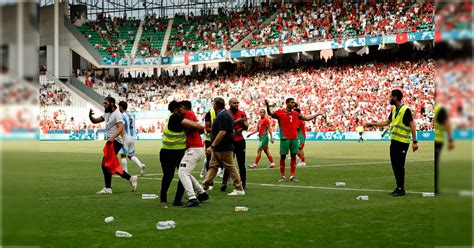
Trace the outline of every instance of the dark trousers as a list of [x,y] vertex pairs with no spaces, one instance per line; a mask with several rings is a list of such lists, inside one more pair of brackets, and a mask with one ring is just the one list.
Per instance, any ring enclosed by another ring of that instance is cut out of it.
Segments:
[[435,162],[434,181],[434,189],[435,193],[438,193],[439,187],[438,189],[439,164],[439,158],[443,147],[443,143],[437,142],[435,142]]
[[[106,189],[107,188],[111,188],[112,176],[113,175],[109,173],[106,167],[104,167],[104,160],[105,158],[103,156],[102,164],[101,166],[104,177],[104,181]],[[117,141],[115,139],[113,144],[114,146],[114,152],[116,156],[120,150],[123,146],[124,145],[120,143]],[[118,175],[127,180],[130,180],[130,176],[131,177],[125,170],[121,176],[119,173],[115,173]]]
[[[211,158],[211,154],[213,153],[207,153],[206,151],[206,160],[205,167],[206,171],[209,171],[209,165]],[[206,140],[205,143],[205,149],[209,148],[211,146],[212,142]],[[210,186],[213,186],[213,181],[211,181],[210,184]]]
[[[234,145],[234,154],[237,160],[239,169],[239,172],[242,184],[245,189],[246,183],[246,172],[245,159],[246,145],[246,141],[244,140],[240,140],[242,141],[235,142]],[[228,180],[229,177],[229,173],[225,170],[222,182],[222,184],[226,184]]]
[[390,146],[390,155],[391,163],[395,178],[396,179],[397,187],[400,188],[404,189],[405,173],[405,161],[406,157],[409,147],[409,143],[405,143],[399,142],[395,140],[392,140]]
[[[208,153],[206,152],[206,159],[205,168],[207,172],[209,169],[209,165],[211,157],[211,153]],[[207,147],[208,149],[211,145],[212,143],[211,141],[207,141],[206,139],[205,144],[205,148],[207,151]]]
[[[161,149],[160,152],[160,161],[163,172],[163,176],[161,184],[160,199],[161,202],[167,202],[167,193],[171,183],[174,177],[175,170],[179,168],[180,163],[185,153],[185,149],[181,150],[177,150]],[[179,182],[174,200],[181,201],[184,193],[184,188],[180,180]]]

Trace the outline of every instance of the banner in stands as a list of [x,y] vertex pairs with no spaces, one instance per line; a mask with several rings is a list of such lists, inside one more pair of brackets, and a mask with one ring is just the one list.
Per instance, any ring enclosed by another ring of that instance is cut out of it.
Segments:
[[331,42],[329,41],[325,42],[321,42],[305,44],[301,44],[284,46],[283,49],[283,53],[292,53],[308,51],[316,51],[328,49],[331,49]]
[[365,40],[365,44],[368,46],[374,45],[378,45],[382,43],[382,36],[372,36],[370,37],[366,37]]
[[316,51],[328,49],[335,49],[376,45],[385,44],[402,44],[406,42],[410,42],[422,40],[449,40],[470,39],[474,39],[474,34],[473,30],[456,30],[437,32],[431,31],[426,31],[392,34],[345,39],[334,39],[329,41],[281,46],[273,46],[262,48],[235,50],[230,52],[225,50],[208,52],[190,53],[166,57],[142,58],[129,59],[127,58],[119,58],[103,57],[102,64],[107,65],[125,66],[136,65],[159,65],[160,63],[164,65],[177,64],[185,64],[208,61],[220,60],[224,60],[230,55],[231,59],[240,58],[272,55],[310,51]]
[[262,56],[271,55],[282,54],[283,52],[283,47],[273,46],[264,48],[247,49],[238,51],[234,51],[231,53],[231,57],[234,58],[249,57]]
[[102,63],[105,65],[121,65],[126,66],[130,64],[128,58],[117,58],[107,57],[103,57],[103,59]]
[[474,34],[473,30],[453,30],[449,31],[437,32],[437,35],[441,36],[437,39],[442,40],[453,40],[468,39],[472,39],[474,38]]
[[222,60],[226,58],[226,52],[225,50],[221,50],[219,51],[204,52],[196,53],[186,53],[186,54],[167,57],[162,57],[160,62],[164,65],[171,64],[187,64],[196,62],[200,62],[218,60]]
[[159,65],[160,63],[160,58],[158,57],[155,57],[151,58],[136,58],[132,59],[132,65]]
[[343,48],[354,47],[358,47],[365,46],[365,37],[360,37],[362,38],[341,39],[333,39],[331,42],[331,48],[334,49]]

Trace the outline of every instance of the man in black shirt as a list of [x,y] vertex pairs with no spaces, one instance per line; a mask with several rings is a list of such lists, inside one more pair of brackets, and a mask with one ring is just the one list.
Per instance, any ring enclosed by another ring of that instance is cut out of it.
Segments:
[[240,176],[235,167],[233,159],[234,141],[234,122],[232,118],[225,109],[225,102],[223,98],[218,97],[214,99],[214,109],[216,113],[216,117],[212,125],[212,130],[211,145],[206,151],[211,154],[209,168],[202,186],[206,191],[211,184],[216,175],[219,165],[222,165],[227,171],[232,179],[233,179],[234,191],[227,195],[235,196],[236,195],[245,195],[245,192],[242,187],[242,183],[240,179]]

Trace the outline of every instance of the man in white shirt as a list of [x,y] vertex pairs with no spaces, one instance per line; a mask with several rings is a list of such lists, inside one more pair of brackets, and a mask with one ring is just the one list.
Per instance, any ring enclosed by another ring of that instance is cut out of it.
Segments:
[[[113,143],[114,150],[115,156],[123,146],[122,134],[124,130],[124,126],[123,122],[122,115],[118,109],[115,104],[115,99],[109,96],[105,98],[103,105],[105,114],[97,118],[93,118],[94,112],[93,114],[92,108],[89,113],[89,117],[92,123],[97,124],[105,121],[106,127],[105,126],[107,142]],[[103,172],[105,185],[103,189],[96,193],[98,194],[112,194],[112,190],[111,186],[112,176],[104,165],[104,156],[102,164],[102,170]],[[137,176],[130,176],[125,170],[120,176],[125,179],[128,180],[132,188],[132,191],[135,191],[137,187]]]

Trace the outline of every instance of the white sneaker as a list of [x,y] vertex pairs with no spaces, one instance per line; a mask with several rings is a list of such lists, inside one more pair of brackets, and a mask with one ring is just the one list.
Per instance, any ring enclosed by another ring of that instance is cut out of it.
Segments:
[[236,196],[245,195],[245,191],[243,190],[239,190],[235,189],[230,193],[227,195],[232,196]]
[[282,182],[284,182],[286,178],[284,177],[286,176],[281,176],[279,180],[277,181]]
[[110,188],[105,188],[105,187],[101,189],[101,190],[95,193],[98,195],[112,194],[112,189]]
[[257,165],[254,163],[249,166],[250,169],[254,169],[257,168]]
[[129,181],[130,184],[132,188],[132,192],[134,192],[136,190],[137,186],[138,177],[136,176],[131,176],[131,177]]
[[275,163],[271,163],[270,166],[270,168],[276,168]]
[[217,174],[218,177],[222,178],[224,174],[224,169],[220,168],[219,167]]
[[209,186],[208,191],[212,191],[213,190],[213,186]]
[[143,176],[144,176],[145,172],[145,164],[141,164],[140,167],[140,175]]
[[300,165],[301,167],[305,167],[306,165],[306,163],[305,162],[301,162]]

